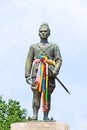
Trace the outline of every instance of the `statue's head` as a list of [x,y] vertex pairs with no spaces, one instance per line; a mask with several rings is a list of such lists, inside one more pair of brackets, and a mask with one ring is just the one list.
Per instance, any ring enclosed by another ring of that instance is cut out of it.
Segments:
[[43,23],[42,25],[41,23],[39,30],[39,34],[40,38],[45,39],[47,39],[50,34],[50,29],[48,24],[47,23]]

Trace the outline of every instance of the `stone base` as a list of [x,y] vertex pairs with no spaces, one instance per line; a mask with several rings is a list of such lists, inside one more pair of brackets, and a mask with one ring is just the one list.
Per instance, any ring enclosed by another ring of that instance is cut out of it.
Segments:
[[40,121],[42,122],[38,121],[31,121],[33,122],[29,122],[15,123],[11,124],[11,130],[69,130],[69,125],[64,123],[54,122],[46,122]]

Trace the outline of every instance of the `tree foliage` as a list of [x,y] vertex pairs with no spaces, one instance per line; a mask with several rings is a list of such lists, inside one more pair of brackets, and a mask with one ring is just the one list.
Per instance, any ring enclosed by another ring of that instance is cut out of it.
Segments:
[[2,96],[0,96],[0,130],[10,130],[10,127],[11,123],[18,122],[22,122],[26,121],[27,111],[25,109],[21,109],[20,102],[19,102],[15,100],[9,99],[7,104],[6,101],[3,100]]

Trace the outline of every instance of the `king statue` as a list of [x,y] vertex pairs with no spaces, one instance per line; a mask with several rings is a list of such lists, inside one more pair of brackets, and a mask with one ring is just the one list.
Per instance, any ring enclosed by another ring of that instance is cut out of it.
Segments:
[[33,99],[32,103],[33,115],[31,118],[33,120],[38,120],[38,113],[40,106],[41,102],[42,104],[43,116],[43,120],[49,120],[48,115],[51,108],[51,95],[53,92],[55,88],[55,76],[57,76],[61,67],[62,63],[62,59],[60,51],[58,45],[54,43],[48,42],[48,38],[50,35],[50,29],[48,24],[46,23],[42,23],[39,29],[39,31],[40,43],[37,43],[33,44],[29,47],[29,51],[26,59],[25,68],[25,74],[26,82],[30,84],[30,80],[31,82],[31,89],[33,93]]

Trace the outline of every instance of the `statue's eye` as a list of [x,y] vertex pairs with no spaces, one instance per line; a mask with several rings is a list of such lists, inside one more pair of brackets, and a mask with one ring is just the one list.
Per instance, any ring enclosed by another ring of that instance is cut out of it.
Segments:
[[45,30],[41,31],[40,32],[40,33],[44,32],[48,32]]

